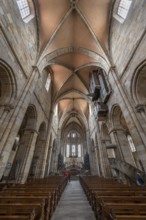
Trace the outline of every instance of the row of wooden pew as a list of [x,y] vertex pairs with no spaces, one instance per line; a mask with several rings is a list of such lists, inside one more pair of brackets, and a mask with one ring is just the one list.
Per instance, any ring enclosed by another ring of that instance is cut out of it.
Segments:
[[89,202],[93,209],[96,217],[96,219],[109,220],[140,220],[144,219],[146,220],[146,188],[145,186],[141,186],[131,185],[132,186],[125,185],[116,181],[112,179],[106,179],[102,177],[94,176],[83,176],[85,177],[80,177],[80,181],[82,186],[89,201]]
[[11,219],[16,220],[48,220],[51,218],[52,214],[54,211],[64,189],[67,183],[67,178],[62,176],[51,176],[45,179],[36,179],[25,184],[16,184],[12,186],[4,186],[1,192],[0,193],[0,220],[7,220]]

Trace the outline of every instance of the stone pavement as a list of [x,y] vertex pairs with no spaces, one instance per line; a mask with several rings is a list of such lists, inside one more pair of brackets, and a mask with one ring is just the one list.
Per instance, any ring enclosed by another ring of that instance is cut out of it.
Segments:
[[73,181],[69,182],[64,192],[52,217],[51,220],[95,220],[94,214],[87,200],[84,192],[78,180]]

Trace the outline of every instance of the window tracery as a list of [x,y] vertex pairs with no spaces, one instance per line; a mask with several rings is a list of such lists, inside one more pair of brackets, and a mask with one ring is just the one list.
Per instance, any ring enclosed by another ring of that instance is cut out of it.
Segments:
[[71,131],[65,136],[67,137],[66,150],[66,157],[81,157],[82,155],[82,150],[81,150],[82,148],[80,142],[80,135],[75,131]]

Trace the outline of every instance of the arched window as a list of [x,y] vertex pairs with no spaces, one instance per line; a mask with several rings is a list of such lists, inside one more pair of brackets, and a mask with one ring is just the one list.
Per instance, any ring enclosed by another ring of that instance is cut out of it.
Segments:
[[58,114],[58,105],[57,103],[54,111],[54,115],[57,116]]
[[20,14],[24,22],[27,23],[34,17],[34,10],[33,3],[31,4],[31,8],[27,0],[16,0],[17,2],[18,7],[20,12]]
[[76,152],[76,146],[74,145],[72,145],[71,154],[71,156],[75,156]]
[[66,149],[66,157],[69,157],[70,155],[69,156],[70,152],[70,148],[69,144],[67,144]]
[[136,149],[131,136],[128,134],[127,137],[131,151],[134,152],[136,152]]
[[72,137],[75,138],[76,137],[76,133],[72,133]]
[[123,23],[125,20],[128,14],[132,1],[133,0],[121,0],[117,1],[117,3],[115,3],[114,15],[113,15],[116,20],[117,20],[121,23]]
[[128,12],[130,8],[132,1],[133,0],[121,0],[119,5],[118,12],[119,17],[120,16],[125,20],[128,14]]
[[81,157],[81,145],[79,143],[78,148],[78,157]]
[[17,147],[19,144],[20,139],[20,135],[18,135],[17,137],[16,135],[15,141],[13,146],[12,151],[16,151]]
[[51,81],[51,77],[50,72],[47,77],[46,83],[45,86],[46,90],[49,91]]

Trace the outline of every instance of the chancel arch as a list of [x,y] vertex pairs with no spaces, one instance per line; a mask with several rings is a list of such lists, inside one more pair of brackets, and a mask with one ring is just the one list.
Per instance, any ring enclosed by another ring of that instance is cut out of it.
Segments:
[[61,139],[61,154],[63,155],[64,161],[63,160],[65,169],[72,173],[72,175],[75,175],[80,173],[83,168],[84,162],[84,158],[86,151],[86,146],[83,140],[84,140],[84,131],[82,131],[80,126],[76,123],[71,123],[62,130]]

